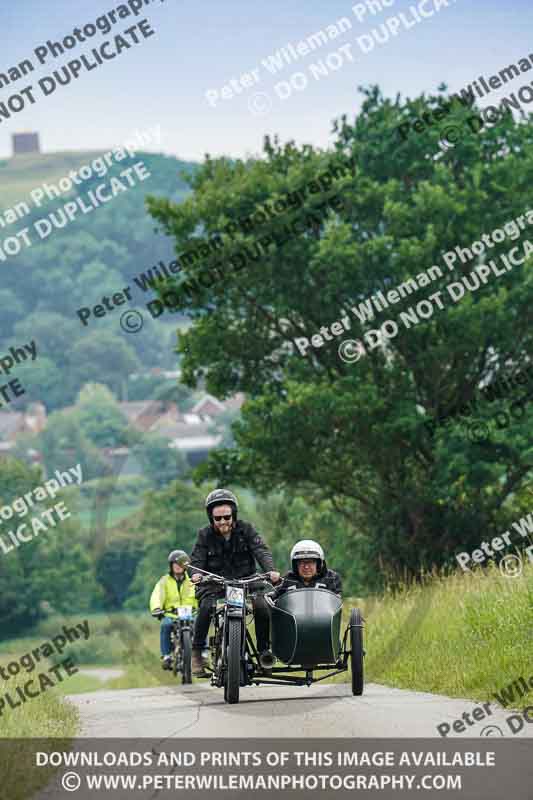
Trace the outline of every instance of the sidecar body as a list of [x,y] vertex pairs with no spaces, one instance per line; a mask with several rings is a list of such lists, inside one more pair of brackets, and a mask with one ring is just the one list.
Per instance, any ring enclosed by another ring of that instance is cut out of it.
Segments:
[[340,597],[327,589],[317,588],[296,588],[288,591],[280,597],[271,606],[272,650],[277,659],[290,666],[300,665],[305,669],[327,664],[334,665],[338,661],[341,651],[340,633],[341,627],[342,601]]

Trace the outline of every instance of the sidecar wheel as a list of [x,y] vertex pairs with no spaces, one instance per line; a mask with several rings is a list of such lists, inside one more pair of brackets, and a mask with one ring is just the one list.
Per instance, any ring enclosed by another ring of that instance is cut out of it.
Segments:
[[363,647],[363,631],[362,627],[363,622],[361,613],[359,609],[353,608],[350,615],[350,627],[351,661],[352,695],[359,696],[363,694],[364,686]]

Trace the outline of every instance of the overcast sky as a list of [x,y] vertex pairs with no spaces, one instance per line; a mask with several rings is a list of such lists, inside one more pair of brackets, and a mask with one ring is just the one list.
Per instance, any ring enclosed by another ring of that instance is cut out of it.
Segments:
[[[162,125],[162,142],[159,150],[187,159],[201,159],[204,153],[242,155],[261,152],[264,133],[278,133],[280,137],[325,147],[331,139],[331,122],[337,115],[356,113],[362,101],[356,86],[378,83],[386,95],[415,95],[424,90],[433,92],[443,80],[455,91],[481,75],[489,76],[533,52],[530,34],[533,21],[532,0],[458,0],[407,30],[401,25],[398,34],[364,55],[356,39],[398,12],[413,20],[409,7],[419,4],[413,0],[396,0],[387,10],[359,21],[351,8],[356,4],[342,0],[273,0],[267,4],[236,0],[224,4],[217,0],[154,0],[139,17],[120,20],[107,35],[100,34],[40,67],[32,51],[49,40],[58,40],[121,4],[110,0],[20,0],[0,6],[1,39],[0,74],[29,57],[39,68],[26,77],[0,90],[0,103],[59,67],[147,16],[156,34],[92,71],[82,71],[79,78],[47,98],[36,88],[36,103],[0,123],[0,157],[11,154],[10,136],[14,131],[33,130],[40,132],[43,150],[104,149],[129,137],[136,130]],[[345,16],[353,28],[273,75],[260,63],[280,47],[296,44]],[[206,91],[221,91],[224,85],[255,69],[259,81],[231,99],[220,100],[214,109],[206,100]],[[274,86],[297,72],[304,73],[308,86],[285,99],[279,98]],[[314,78],[309,67],[348,43],[351,47],[331,59],[328,77]],[[509,91],[529,81],[531,72],[507,87]],[[269,113],[251,114],[250,106],[261,111],[271,105]],[[425,9],[433,8],[433,0],[428,0]]]

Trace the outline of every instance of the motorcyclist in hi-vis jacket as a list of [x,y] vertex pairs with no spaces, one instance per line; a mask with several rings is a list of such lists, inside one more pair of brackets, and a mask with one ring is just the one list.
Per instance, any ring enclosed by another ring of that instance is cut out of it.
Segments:
[[188,556],[183,550],[174,550],[168,555],[169,573],[162,576],[153,589],[150,600],[150,610],[153,617],[161,620],[160,639],[161,656],[163,669],[171,669],[171,631],[173,623],[178,617],[169,610],[181,606],[190,606],[195,610],[198,606],[194,585],[184,568],[179,562],[186,563]]

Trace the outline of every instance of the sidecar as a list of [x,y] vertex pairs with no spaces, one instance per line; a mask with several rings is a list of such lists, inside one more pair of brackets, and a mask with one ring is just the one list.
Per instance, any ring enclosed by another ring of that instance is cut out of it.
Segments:
[[290,590],[280,597],[271,607],[272,649],[275,656],[281,661],[289,665],[300,664],[303,668],[312,667],[321,663],[337,663],[341,649],[340,633],[342,610],[342,601],[339,596],[325,589],[304,588]]
[[[363,620],[359,609],[351,609],[349,623],[341,640],[342,598],[325,588],[305,588],[292,588],[275,601],[265,596],[271,615],[272,651],[276,658],[287,666],[274,667],[266,673],[266,678],[254,674],[254,682],[285,683],[308,685],[347,670],[349,657],[351,657],[352,693],[360,696],[363,692]],[[318,677],[312,675],[315,670],[334,670]],[[305,671],[305,678],[300,674]]]

